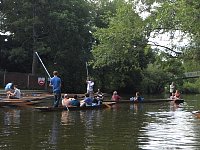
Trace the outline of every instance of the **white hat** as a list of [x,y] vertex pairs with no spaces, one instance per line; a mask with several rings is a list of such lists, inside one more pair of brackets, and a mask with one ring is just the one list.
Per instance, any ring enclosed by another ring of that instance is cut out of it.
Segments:
[[64,94],[64,98],[68,97],[68,94]]
[[117,94],[117,91],[114,91],[113,94]]

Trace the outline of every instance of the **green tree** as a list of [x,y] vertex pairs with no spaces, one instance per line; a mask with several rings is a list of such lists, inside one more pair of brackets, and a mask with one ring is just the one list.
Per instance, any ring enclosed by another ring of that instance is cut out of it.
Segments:
[[[90,5],[87,1],[77,0],[60,0],[56,1],[52,0],[49,1],[45,0],[34,0],[36,1],[28,0],[7,0],[5,1],[1,1],[1,13],[5,17],[1,17],[1,32],[9,32],[10,34],[7,42],[12,44],[9,48],[3,47],[4,59],[8,58],[10,65],[7,66],[9,71],[14,71],[38,73],[45,73],[41,65],[37,63],[35,51],[38,51],[42,59],[49,71],[58,70],[61,74],[65,87],[68,91],[76,90],[79,91],[84,88],[84,82],[86,77],[85,68],[85,63],[92,44],[92,36],[90,32],[91,28],[91,20]],[[13,61],[17,65],[11,67]],[[1,66],[4,70],[4,66]]]
[[104,78],[104,85],[106,88],[111,90],[116,89],[126,89],[127,87],[131,87],[130,92],[134,88],[138,87],[142,78],[142,70],[146,67],[149,62],[151,54],[151,48],[147,46],[147,41],[145,32],[144,27],[145,29],[145,24],[143,21],[133,9],[133,5],[122,0],[121,1],[117,1],[116,14],[115,16],[110,18],[109,27],[107,28],[99,28],[95,34],[97,44],[93,48],[92,52],[93,56],[92,64],[95,71],[96,75],[100,75],[103,80]]

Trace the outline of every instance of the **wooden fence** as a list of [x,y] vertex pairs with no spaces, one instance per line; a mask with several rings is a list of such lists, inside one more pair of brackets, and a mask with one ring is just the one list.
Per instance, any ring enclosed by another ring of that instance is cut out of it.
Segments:
[[48,81],[48,77],[43,76],[39,75],[34,75],[26,73],[10,72],[1,72],[0,70],[0,89],[5,87],[5,85],[10,82],[11,82],[17,85],[20,89],[35,90],[49,90]]

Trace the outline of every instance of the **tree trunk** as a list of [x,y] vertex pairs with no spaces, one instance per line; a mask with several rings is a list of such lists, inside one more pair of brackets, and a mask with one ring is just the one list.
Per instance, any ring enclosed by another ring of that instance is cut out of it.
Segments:
[[33,28],[32,32],[33,36],[33,54],[32,69],[32,74],[35,75],[37,71],[37,67],[38,61],[35,51],[36,53],[36,38],[35,23],[35,18],[36,14],[35,5],[36,5],[34,0],[33,9]]

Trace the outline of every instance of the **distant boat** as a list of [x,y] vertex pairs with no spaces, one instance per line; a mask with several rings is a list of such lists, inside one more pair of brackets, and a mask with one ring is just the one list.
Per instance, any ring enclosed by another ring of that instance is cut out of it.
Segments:
[[[176,103],[183,103],[184,101],[184,99],[179,99],[175,100],[169,99],[144,99],[143,101],[139,102],[132,101],[128,100],[123,100],[117,101],[116,102],[117,103],[154,103],[163,102],[167,102],[174,101]],[[114,102],[116,101],[113,101],[109,100],[109,101],[104,100],[103,102]]]

